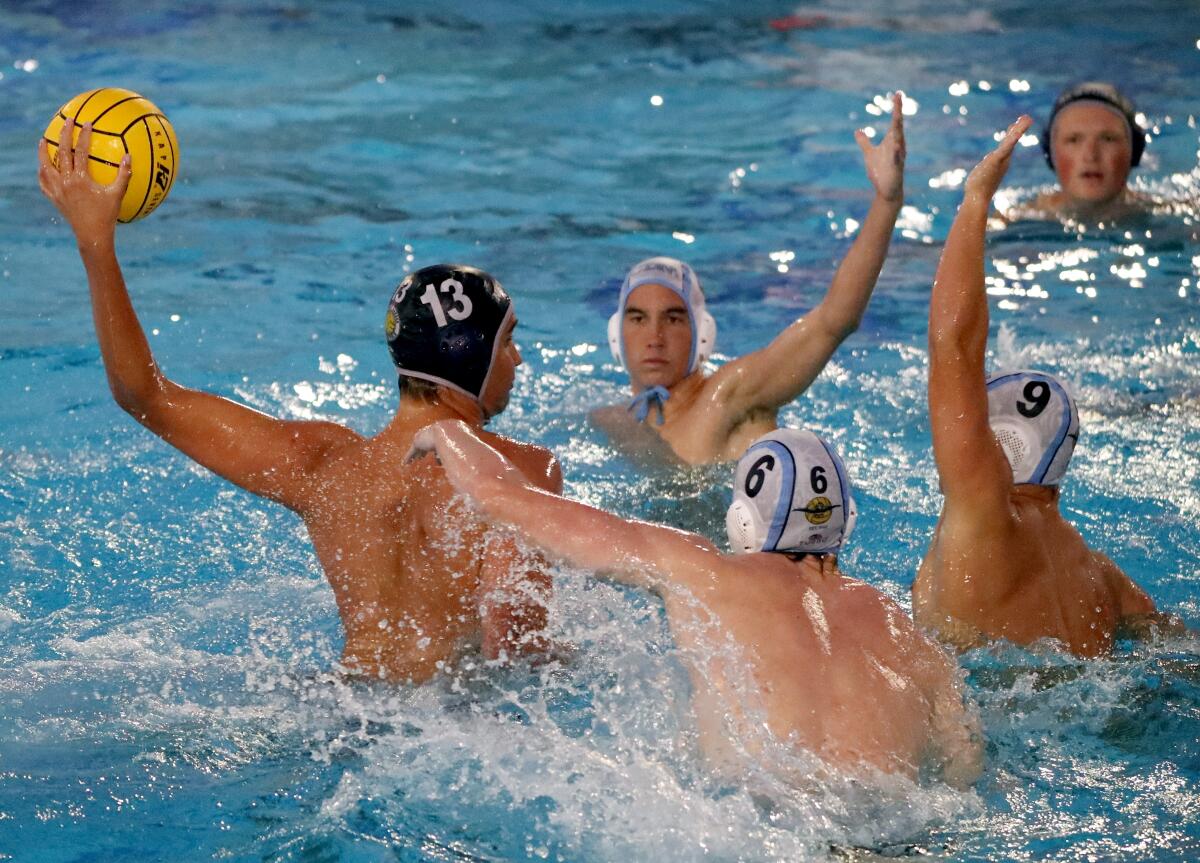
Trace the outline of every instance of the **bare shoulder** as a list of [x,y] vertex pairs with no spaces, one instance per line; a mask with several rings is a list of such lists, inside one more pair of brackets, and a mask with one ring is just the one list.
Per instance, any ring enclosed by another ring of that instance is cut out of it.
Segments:
[[1012,223],[1020,221],[1040,221],[1051,220],[1055,218],[1059,207],[1056,194],[1051,192],[1041,192],[1035,196],[1018,202],[1002,213],[999,224],[993,225],[989,220],[989,227],[1005,227]]
[[746,575],[742,570],[742,557],[722,553],[713,542],[702,536],[676,528],[642,522],[637,522],[647,533],[646,541],[653,544],[658,567],[669,574],[671,583],[696,591],[723,584],[733,586],[740,592],[744,592]]
[[335,422],[309,420],[311,421],[299,421],[293,424],[299,435],[303,436],[303,440],[313,446],[328,450],[356,444],[365,440],[364,436],[347,427]]
[[483,440],[500,452],[521,471],[530,482],[545,490],[558,494],[562,489],[562,471],[556,456],[547,448],[537,445],[519,441],[491,432],[484,432],[482,436]]
[[363,442],[366,438],[351,429],[331,421],[297,421],[288,423],[288,428],[291,433],[294,447],[307,457],[307,469],[312,470],[318,469],[326,460],[340,456],[347,448],[351,448]]
[[1157,610],[1154,602],[1147,593],[1112,560],[1102,552],[1090,550],[1094,562],[1116,595],[1119,602],[1119,611],[1122,616],[1152,614]]
[[1011,540],[1016,526],[1017,516],[1006,495],[982,495],[974,497],[960,495],[953,497],[947,496],[943,504],[939,528],[939,537],[942,542],[973,544],[992,541],[1005,543]]
[[588,416],[589,421],[602,431],[609,432],[629,424],[629,412],[623,405],[610,405],[593,409]]

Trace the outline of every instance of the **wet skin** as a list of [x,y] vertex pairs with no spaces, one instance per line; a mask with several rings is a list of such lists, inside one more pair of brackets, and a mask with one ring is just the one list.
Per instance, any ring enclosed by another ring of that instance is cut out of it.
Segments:
[[[216,395],[178,385],[159,370],[132,305],[115,251],[116,216],[130,175],[127,159],[111,186],[98,185],[87,174],[88,127],[72,148],[73,122],[64,123],[57,167],[50,163],[44,141],[40,146],[39,184],[73,229],[87,276],[98,341],[114,400],[140,423],[204,467],[252,493],[284,505],[302,517],[334,594],[345,632],[342,664],[351,673],[397,681],[425,681],[477,642],[489,658],[541,650],[548,575],[509,538],[500,536],[462,507],[452,505],[452,490],[438,468],[404,460],[415,434],[434,421],[457,418],[477,429],[506,406],[520,356],[510,325],[503,333],[492,374],[479,401],[441,386],[429,398],[403,397],[390,423],[372,438],[333,422],[280,420]],[[486,434],[537,486],[557,493],[562,487],[557,462],[547,450]]]

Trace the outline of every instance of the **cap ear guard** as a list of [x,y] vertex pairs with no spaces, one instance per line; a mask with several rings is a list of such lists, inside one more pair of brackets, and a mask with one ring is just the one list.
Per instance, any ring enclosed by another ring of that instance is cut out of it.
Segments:
[[726,515],[726,529],[731,549],[734,553],[751,553],[761,550],[761,538],[764,534],[758,512],[743,500],[735,499],[728,509]]
[[693,371],[705,362],[715,349],[717,330],[715,319],[706,309],[701,309],[698,315],[693,318],[693,325],[695,333],[695,341],[694,355],[688,371]]
[[847,494],[845,503],[846,511],[845,520],[841,540],[835,552],[840,552],[842,548],[846,546],[857,524],[857,506],[852,494]]
[[621,326],[623,317],[622,310],[619,310],[611,316],[608,322],[607,333],[609,346],[613,357],[622,367],[625,365],[623,355]]
[[999,444],[1012,469],[1014,484],[1059,485],[1064,477],[1079,434],[1078,412],[1073,397],[1063,383],[1049,374],[1032,370],[994,372],[985,382],[988,400],[988,421],[993,437]]

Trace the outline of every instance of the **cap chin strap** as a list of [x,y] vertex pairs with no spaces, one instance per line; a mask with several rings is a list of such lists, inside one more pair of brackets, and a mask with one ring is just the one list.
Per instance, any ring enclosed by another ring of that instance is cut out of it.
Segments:
[[640,424],[648,418],[651,402],[657,409],[657,416],[656,425],[661,426],[664,422],[664,414],[663,405],[670,397],[670,392],[665,387],[655,386],[646,389],[637,394],[630,402],[628,410],[634,413],[635,418]]

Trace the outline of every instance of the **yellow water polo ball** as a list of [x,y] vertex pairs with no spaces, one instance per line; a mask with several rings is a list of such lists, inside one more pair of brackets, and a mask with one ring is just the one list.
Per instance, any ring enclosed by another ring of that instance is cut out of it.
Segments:
[[98,182],[108,184],[116,179],[121,158],[128,152],[131,159],[130,184],[123,198],[118,219],[122,223],[132,222],[153,212],[166,197],[175,182],[179,161],[179,146],[174,130],[164,114],[151,102],[135,92],[119,88],[100,88],[79,94],[59,109],[44,133],[50,159],[57,167],[58,149],[63,124],[70,118],[76,123],[73,141],[77,142],[82,124],[92,123],[92,136],[88,159],[90,176]]

